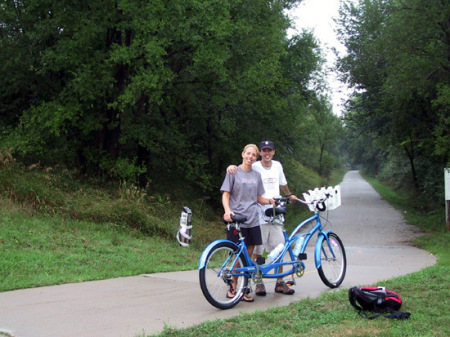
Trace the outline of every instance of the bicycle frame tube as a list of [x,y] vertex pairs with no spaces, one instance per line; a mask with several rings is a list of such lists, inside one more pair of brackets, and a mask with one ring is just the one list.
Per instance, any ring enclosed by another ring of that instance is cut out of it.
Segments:
[[[271,262],[271,263],[259,266],[259,269],[262,274],[263,278],[267,278],[268,279],[285,277],[286,276],[294,274],[294,270],[293,266],[297,265],[300,263],[297,261],[289,261],[287,262]],[[289,270],[282,273],[280,273],[276,270],[281,266],[288,266],[293,267],[289,269]],[[274,274],[269,274],[271,270],[275,270]]]
[[[293,256],[291,245],[301,236],[304,236],[304,238],[300,252],[304,253],[305,249],[313,235],[318,231],[318,237],[315,248],[315,262],[316,268],[320,268],[321,264],[320,255],[321,246],[324,239],[328,239],[327,232],[322,231],[322,226],[319,215],[317,212],[314,215],[300,223],[288,237],[287,236],[286,232],[284,233],[286,241],[285,246],[280,254],[281,258],[279,261],[282,261],[284,257],[288,252],[291,257],[291,261],[283,262],[272,262],[262,265],[256,265],[251,259],[248,253],[247,247],[243,243],[237,244],[231,241],[222,239],[210,243],[203,252],[200,259],[199,270],[205,267],[207,257],[213,247],[222,242],[228,242],[234,245],[238,252],[234,261],[233,264],[235,264],[238,256],[244,255],[244,258],[247,262],[247,267],[234,268],[233,276],[242,276],[243,274],[248,277],[255,273],[260,272],[264,278],[275,278],[284,277],[290,275],[294,272],[294,266],[300,262]],[[298,235],[295,235],[299,229],[316,219],[317,222],[309,232]],[[292,266],[293,268],[280,274],[277,269],[282,266]],[[268,274],[273,270],[276,271],[272,274]]]
[[[287,241],[290,245],[297,240],[300,236],[304,236],[304,240],[300,251],[301,252],[303,253],[307,245],[312,237],[316,231],[321,230],[322,226],[318,213],[315,213],[314,215],[307,219],[306,219],[299,224],[292,232],[289,237]],[[299,229],[308,224],[316,219],[317,223],[314,226],[309,232],[298,235],[295,234],[299,231]]]
[[[303,243],[300,252],[303,253],[308,243],[314,234],[319,230],[319,236],[322,236],[322,226],[319,215],[317,213],[300,223],[291,234],[288,238],[286,232],[284,232],[286,242],[285,246],[280,254],[278,261],[283,261],[284,255],[289,254],[291,258],[291,261],[283,262],[270,262],[267,264],[257,266],[252,260],[248,267],[242,268],[238,268],[234,271],[248,274],[247,276],[258,271],[258,267],[264,278],[275,278],[284,277],[290,275],[294,272],[295,268],[300,262],[294,257],[291,246],[300,236],[304,236]],[[316,225],[307,233],[303,233],[299,235],[294,234],[302,227],[315,220],[317,221]],[[291,266],[292,268],[282,273],[278,273],[278,268],[282,266]],[[274,274],[268,274],[273,270],[274,270]],[[320,262],[320,253],[319,255],[319,264]]]
[[[303,253],[310,240],[315,233],[318,232],[318,237],[315,246],[314,258],[315,260],[315,265],[317,269],[321,267],[321,249],[324,238],[326,239],[329,246],[329,242],[328,235],[329,231],[326,232],[322,230],[322,226],[319,214],[315,213],[314,215],[300,223],[291,234],[289,237],[289,243],[290,245],[297,240],[300,236],[304,236],[304,238],[300,252]],[[316,225],[307,233],[304,233],[300,235],[295,235],[299,229],[306,225],[315,220],[317,221]]]

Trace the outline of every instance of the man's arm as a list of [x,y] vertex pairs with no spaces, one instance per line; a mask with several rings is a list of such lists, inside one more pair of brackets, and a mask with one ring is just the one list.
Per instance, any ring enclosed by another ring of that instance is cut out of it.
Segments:
[[283,186],[280,185],[280,187],[284,193],[285,195],[289,195],[289,199],[292,200],[299,199],[296,196],[291,193],[287,184]]
[[235,174],[237,171],[237,166],[235,165],[229,165],[226,170],[226,173],[233,174]]

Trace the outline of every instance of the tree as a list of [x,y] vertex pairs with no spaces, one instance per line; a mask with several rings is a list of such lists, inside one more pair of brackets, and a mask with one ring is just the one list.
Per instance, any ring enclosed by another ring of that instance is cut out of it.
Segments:
[[293,140],[294,148],[302,148],[297,134],[284,131],[282,125],[273,127],[274,121],[285,123],[302,122],[305,111],[308,90],[306,86],[318,62],[310,35],[306,35],[287,40],[286,31],[290,23],[284,11],[298,1],[276,0],[269,1],[213,0],[156,0],[151,2],[139,0],[75,1],[17,0],[1,2],[0,65],[2,98],[0,116],[14,131],[10,133],[16,154],[29,161],[41,160],[47,164],[62,162],[98,175],[135,181],[138,177],[141,183],[173,177],[181,177],[207,191],[215,190],[225,165],[236,160],[236,156],[242,145],[270,135],[274,139],[284,139],[287,133]]
[[[438,141],[446,138],[442,131],[442,109],[446,104],[444,88],[449,84],[449,27],[450,11],[449,4],[443,1],[393,0],[360,0],[357,6],[347,3],[341,9],[340,34],[349,51],[348,55],[340,59],[339,65],[345,79],[358,90],[358,110],[350,109],[346,116],[359,123],[357,127],[361,130],[365,129],[383,139],[379,144],[383,144],[383,150],[399,154],[394,148],[401,148],[409,163],[411,180],[420,191],[432,190],[436,185],[435,174],[448,160],[448,152],[436,152]],[[438,95],[443,95],[441,100]]]

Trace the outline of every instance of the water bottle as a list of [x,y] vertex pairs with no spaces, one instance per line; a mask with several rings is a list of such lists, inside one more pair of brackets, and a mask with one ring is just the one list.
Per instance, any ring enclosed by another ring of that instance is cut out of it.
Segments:
[[269,260],[274,261],[276,260],[279,255],[282,251],[284,247],[284,244],[280,243],[271,251],[271,252],[268,257]]
[[297,240],[296,244],[293,251],[293,255],[297,258],[301,250],[302,244],[303,246],[304,237],[302,236],[300,236]]

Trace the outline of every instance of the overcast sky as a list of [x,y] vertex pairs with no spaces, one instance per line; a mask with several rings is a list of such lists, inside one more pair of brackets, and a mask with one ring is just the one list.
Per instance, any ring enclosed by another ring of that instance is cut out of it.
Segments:
[[[304,0],[301,4],[289,12],[289,16],[294,22],[298,32],[305,28],[311,30],[319,41],[322,49],[327,57],[327,63],[326,67],[331,67],[335,61],[335,57],[331,50],[334,46],[340,53],[345,53],[345,48],[338,42],[334,31],[335,25],[332,19],[338,16],[339,0]],[[328,76],[327,80],[331,89],[329,95],[332,100],[334,114],[340,115],[343,109],[342,100],[346,100],[348,96],[348,90],[337,79],[336,74],[327,71]]]

